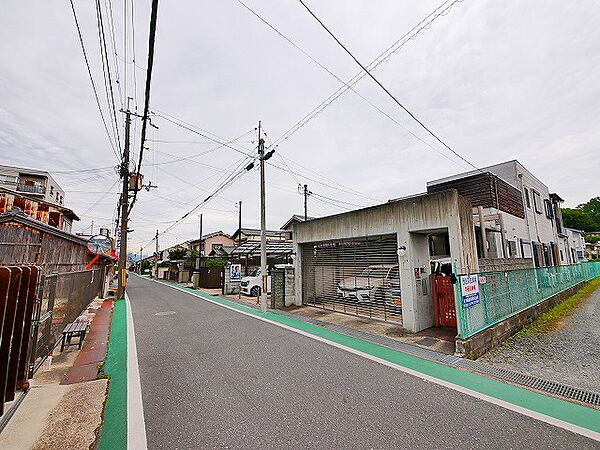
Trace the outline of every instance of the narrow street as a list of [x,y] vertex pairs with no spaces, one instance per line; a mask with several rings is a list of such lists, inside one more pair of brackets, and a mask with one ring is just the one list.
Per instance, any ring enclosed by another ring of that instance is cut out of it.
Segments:
[[148,448],[440,448],[448,446],[466,448],[596,448],[598,442],[491,403],[389,367],[308,337],[223,307],[165,285],[131,275],[128,287],[135,329]]

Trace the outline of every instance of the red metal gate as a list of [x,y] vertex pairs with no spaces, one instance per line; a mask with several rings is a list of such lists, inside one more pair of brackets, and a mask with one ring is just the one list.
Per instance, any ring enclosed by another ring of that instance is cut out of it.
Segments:
[[432,275],[432,294],[434,307],[435,325],[437,327],[457,327],[454,288],[448,276]]

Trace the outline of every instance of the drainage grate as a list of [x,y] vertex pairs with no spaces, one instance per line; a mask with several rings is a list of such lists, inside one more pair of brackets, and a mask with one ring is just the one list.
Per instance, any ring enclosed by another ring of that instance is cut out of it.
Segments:
[[[278,310],[277,313],[299,321],[315,325],[362,340],[381,345],[418,357],[475,373],[492,377],[518,385],[560,397],[564,399],[578,402],[593,406],[600,407],[600,393],[588,391],[555,382],[516,372],[505,369],[496,368],[474,361],[401,342],[382,336],[369,333],[290,312]],[[258,309],[258,307],[244,302],[232,300],[238,303]]]

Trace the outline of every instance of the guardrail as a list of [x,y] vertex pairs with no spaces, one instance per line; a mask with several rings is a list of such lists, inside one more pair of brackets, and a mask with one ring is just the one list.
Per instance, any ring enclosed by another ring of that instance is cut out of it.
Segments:
[[460,338],[465,339],[555,295],[579,283],[588,281],[600,275],[600,261],[563,266],[493,272],[485,272],[459,276],[455,287],[458,318],[458,334]]

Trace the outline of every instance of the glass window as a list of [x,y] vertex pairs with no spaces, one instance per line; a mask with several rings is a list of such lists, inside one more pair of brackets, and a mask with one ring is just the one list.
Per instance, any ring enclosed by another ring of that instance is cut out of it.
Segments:
[[534,190],[533,193],[533,202],[535,211],[540,214],[542,213],[541,206],[541,197],[539,193]]
[[524,188],[525,197],[526,201],[526,204],[527,208],[531,208],[531,203],[530,199],[529,190],[526,188]]

